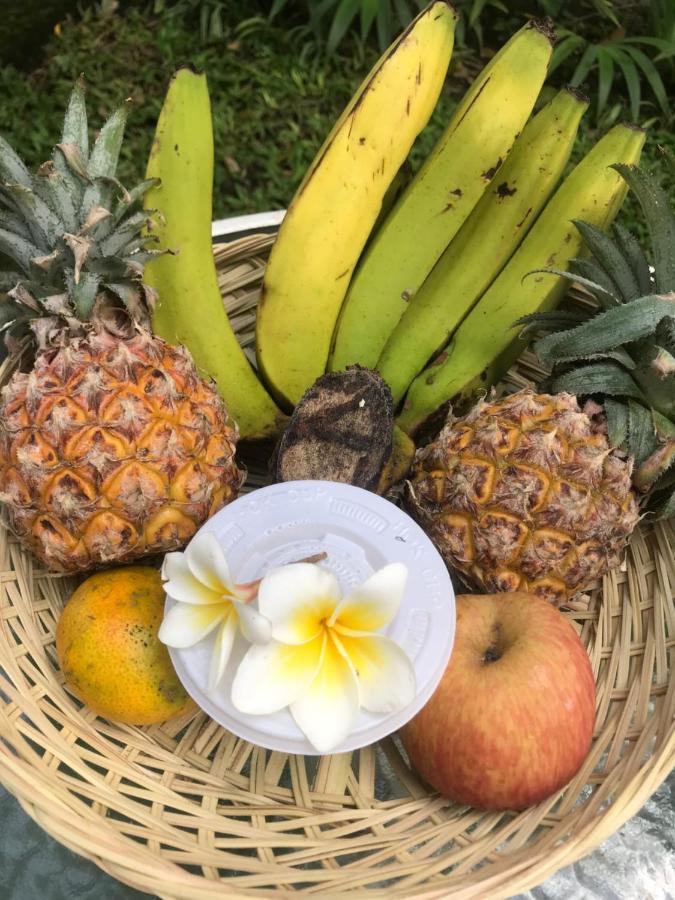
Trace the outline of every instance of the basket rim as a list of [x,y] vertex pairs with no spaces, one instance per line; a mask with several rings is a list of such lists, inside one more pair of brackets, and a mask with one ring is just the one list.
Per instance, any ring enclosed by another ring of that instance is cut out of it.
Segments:
[[[102,869],[122,882],[151,893],[162,887],[160,895],[173,900],[211,898],[218,894],[236,897],[262,897],[260,889],[229,886],[226,879],[210,880],[187,871],[178,864],[111,828],[101,816],[54,777],[49,781],[49,768],[9,716],[5,705],[0,704],[0,782],[15,796],[22,807],[46,832],[73,851],[93,861]],[[585,856],[636,813],[675,767],[675,714],[659,748],[652,752],[612,796],[611,805],[585,820],[581,817],[578,829],[552,848],[538,849],[529,843],[508,854],[509,867],[478,882],[473,881],[471,869],[452,888],[452,896],[460,899],[481,898],[488,889],[491,897],[508,897],[539,884],[560,868]],[[412,885],[413,893],[397,884],[385,890],[393,896],[418,897],[428,900],[447,896],[447,887],[436,882]],[[221,249],[245,247],[258,236],[272,240],[270,232],[228,237]],[[667,710],[675,710],[675,671],[671,666],[664,703]],[[378,896],[379,888],[361,888],[348,892],[353,896]],[[47,791],[36,794],[36,771],[44,772]],[[637,742],[646,744],[654,735],[645,730]],[[297,895],[298,891],[281,888],[275,896]],[[0,639],[5,635],[6,622],[1,616]],[[261,226],[257,217],[252,215],[254,229]]]
[[[630,800],[613,816],[603,815],[590,822],[576,835],[551,852],[541,852],[527,862],[516,865],[510,872],[510,883],[508,889],[501,883],[491,884],[492,878],[469,889],[453,890],[453,900],[468,900],[485,896],[484,891],[490,888],[490,898],[503,900],[542,884],[542,878],[538,871],[539,863],[546,862],[544,880],[551,875],[551,865],[555,865],[555,870],[575,862],[587,855],[634,816],[675,767],[675,728],[667,743],[655,760],[661,764],[655,766],[652,756],[643,768],[651,767],[651,778],[642,782],[640,769],[623,788],[622,794],[632,794]],[[155,891],[157,874],[143,865],[148,857],[155,858],[146,848],[142,849],[129,838],[123,838],[127,845],[124,852],[110,852],[106,858],[86,849],[91,842],[85,819],[73,807],[63,803],[58,804],[61,816],[55,817],[53,805],[45,806],[34,799],[34,782],[31,778],[32,765],[9,751],[4,742],[0,744],[3,765],[0,769],[0,781],[16,798],[26,813],[51,836],[77,854],[89,859],[113,877],[138,889],[140,880],[148,885],[148,893]],[[218,894],[234,897],[260,897],[260,892],[231,890],[224,880],[207,882],[200,876],[187,873],[179,866],[162,859],[162,865],[180,890],[169,894],[164,891],[158,896],[179,900],[199,900],[203,897],[209,900]],[[417,890],[413,896],[427,900],[438,900],[447,896],[447,890],[441,886]],[[367,889],[362,892],[354,892],[351,896],[377,896],[377,889]],[[395,889],[387,889],[387,895],[399,896]],[[81,840],[68,839],[69,834],[79,834]],[[284,892],[277,896],[297,895],[296,891]],[[503,878],[497,875],[494,881],[503,882]],[[640,782],[634,794],[631,787]],[[191,892],[184,895],[182,887]],[[615,799],[611,811],[618,805]],[[56,827],[57,820],[62,827]]]

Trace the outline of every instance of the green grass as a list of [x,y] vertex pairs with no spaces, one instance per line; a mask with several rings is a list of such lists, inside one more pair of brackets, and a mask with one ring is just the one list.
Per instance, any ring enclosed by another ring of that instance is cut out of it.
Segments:
[[[97,127],[118,102],[129,96],[135,100],[119,170],[124,184],[142,178],[155,125],[168,81],[176,67],[189,61],[208,74],[216,138],[216,171],[214,218],[287,206],[304,172],[337,116],[377,57],[377,50],[346,42],[333,58],[319,58],[305,31],[272,25],[259,19],[241,21],[250,5],[240,1],[229,4],[223,37],[216,44],[202,44],[197,29],[178,15],[157,17],[132,6],[123,15],[99,16],[89,9],[80,21],[67,21],[46,46],[42,66],[27,74],[7,65],[0,70],[0,130],[33,167],[46,160],[60,132],[61,118],[73,80],[83,71],[87,77],[91,126]],[[440,133],[467,84],[467,74],[476,69],[477,59],[456,54],[453,71],[432,121],[412,151],[413,168],[417,167]],[[675,149],[674,135],[662,130],[649,140],[645,158],[650,167],[656,166],[657,140]],[[598,137],[593,120],[588,115],[575,155],[580,156]],[[667,184],[675,201],[675,183]]]

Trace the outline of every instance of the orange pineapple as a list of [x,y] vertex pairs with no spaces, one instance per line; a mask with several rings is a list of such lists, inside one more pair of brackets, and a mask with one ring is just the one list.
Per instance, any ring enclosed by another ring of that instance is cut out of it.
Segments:
[[27,344],[37,349],[27,371],[16,371],[2,390],[0,405],[0,497],[9,511],[10,524],[21,539],[51,570],[74,571],[182,547],[209,516],[236,496],[243,477],[234,460],[238,433],[211,383],[201,379],[185,348],[168,345],[149,331],[148,307],[153,295],[142,283],[143,264],[152,252],[150,238],[140,236],[148,218],[138,207],[149,181],[127,192],[114,177],[125,121],[125,109],[116,111],[104,126],[89,154],[83,86],[78,83],[71,96],[62,137],[51,161],[31,175],[6,142],[0,140],[0,195],[4,201],[0,216],[0,250],[12,260],[18,271],[3,273],[0,289],[11,288],[0,306],[0,319],[12,357],[6,365],[25,364]]

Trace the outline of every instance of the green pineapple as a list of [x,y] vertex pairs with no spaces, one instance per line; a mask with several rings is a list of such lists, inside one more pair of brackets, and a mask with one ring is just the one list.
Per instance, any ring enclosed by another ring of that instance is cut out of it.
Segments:
[[572,273],[560,273],[591,291],[600,307],[571,312],[563,310],[531,315],[519,321],[528,329],[546,328],[550,333],[534,345],[542,361],[553,366],[553,374],[543,388],[555,393],[565,392],[602,399],[610,444],[627,452],[634,459],[633,484],[644,495],[642,507],[662,518],[675,517],[675,216],[666,195],[654,177],[634,166],[615,165],[639,201],[651,237],[647,251],[629,231],[615,224],[612,237],[583,222],[576,223],[592,256],[575,261]]

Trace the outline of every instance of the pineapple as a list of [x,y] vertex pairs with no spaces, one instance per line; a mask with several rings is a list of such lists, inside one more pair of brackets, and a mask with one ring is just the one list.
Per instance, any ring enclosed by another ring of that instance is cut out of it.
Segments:
[[450,417],[437,440],[418,452],[408,488],[409,509],[437,545],[447,564],[489,591],[528,591],[560,605],[620,561],[622,550],[640,515],[631,484],[631,463],[611,448],[597,420],[595,407],[580,411],[576,398],[570,394],[548,395],[522,391],[497,401],[479,403],[462,419]]
[[580,281],[593,295],[597,304],[585,307],[574,315],[552,312],[526,317],[525,326],[530,329],[543,327],[552,332],[535,344],[539,357],[554,368],[545,388],[554,391],[569,391],[601,400],[610,444],[630,455],[634,461],[633,485],[640,495],[642,509],[653,517],[668,519],[675,516],[675,215],[656,179],[637,167],[616,165],[640,203],[650,234],[650,247],[647,254],[634,236],[619,225],[614,227],[614,238],[582,222],[578,224],[592,257],[576,261],[575,272],[566,274],[571,280]]
[[[427,530],[449,565],[488,590],[528,590],[560,605],[617,564],[634,527],[643,514],[668,518],[675,516],[675,219],[667,198],[654,179],[636,167],[616,166],[639,200],[651,234],[650,254],[645,253],[634,236],[617,224],[613,238],[585,223],[577,223],[592,256],[576,262],[572,273],[561,273],[592,291],[596,301],[579,309],[538,313],[521,320],[526,330],[546,329],[551,332],[535,346],[542,360],[553,365],[552,377],[541,386],[550,393],[519,392],[498,400],[478,403],[464,418],[450,418],[438,438],[417,453],[407,493],[410,510]],[[576,397],[587,398],[582,408]]]
[[50,570],[72,572],[181,547],[210,515],[235,497],[243,477],[233,460],[238,434],[212,384],[200,377],[185,348],[168,345],[149,331],[149,307],[154,297],[142,281],[143,263],[153,254],[152,239],[142,234],[149,221],[138,205],[151,180],[127,192],[114,176],[127,113],[124,107],[109,117],[89,152],[83,84],[78,82],[70,98],[61,139],[51,160],[31,175],[9,145],[0,138],[0,250],[16,269],[0,275],[0,324],[10,356],[4,367],[16,370],[2,390],[0,402],[0,497],[8,510],[9,526]]

